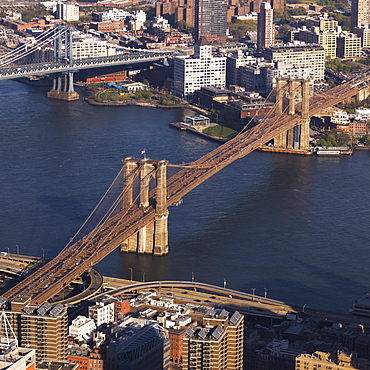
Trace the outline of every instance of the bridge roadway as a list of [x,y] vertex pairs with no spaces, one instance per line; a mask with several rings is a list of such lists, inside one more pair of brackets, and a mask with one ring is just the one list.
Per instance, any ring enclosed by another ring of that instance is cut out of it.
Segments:
[[[9,301],[20,298],[23,302],[27,301],[30,306],[39,305],[51,298],[90,267],[96,264],[115,249],[129,237],[142,228],[155,220],[155,188],[151,193],[151,206],[144,210],[133,204],[131,208],[120,212],[108,220],[77,242],[65,248],[53,259],[34,273],[12,288],[3,295]],[[280,117],[269,117],[251,129],[244,132],[202,157],[167,180],[167,205],[169,206],[177,202],[187,193],[226,166],[236,160],[245,156],[283,131],[290,129],[299,124],[302,117],[298,114],[290,115],[283,113]],[[370,73],[366,73],[342,85],[336,87],[324,93],[317,95],[310,99],[309,115],[313,116],[322,110],[341,102],[357,94],[360,88],[368,84],[370,80]]]
[[47,62],[34,64],[15,66],[4,68],[0,68],[0,80],[17,78],[20,77],[25,77],[63,72],[75,72],[79,70],[120,65],[139,63],[156,61],[168,57],[173,56],[174,52],[162,51],[155,51],[151,52],[135,52],[112,56],[91,58],[76,60],[69,63],[65,63]]
[[370,318],[368,317],[329,311],[324,311],[306,307],[295,307],[281,301],[263,297],[199,282],[179,281],[165,281],[135,282],[116,278],[104,277],[105,286],[114,288],[111,290],[93,297],[93,300],[97,301],[110,296],[118,296],[133,292],[143,292],[155,289],[157,296],[165,296],[174,298],[176,302],[187,304],[225,307],[230,310],[237,310],[241,313],[254,316],[274,318],[282,318],[288,313],[293,313],[304,312],[315,319],[322,320],[327,320],[335,322],[360,324],[370,326]]

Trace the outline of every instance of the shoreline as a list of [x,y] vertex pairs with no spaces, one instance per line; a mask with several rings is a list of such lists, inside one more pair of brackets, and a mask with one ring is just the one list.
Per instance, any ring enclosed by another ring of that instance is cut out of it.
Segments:
[[168,124],[170,125],[169,126],[176,128],[180,130],[193,132],[194,133],[209,139],[211,139],[218,142],[223,143],[227,142],[230,139],[225,138],[221,138],[213,136],[210,135],[202,132],[182,122],[172,122]]
[[145,101],[133,101],[111,102],[113,101],[107,102],[97,102],[94,100],[90,98],[83,98],[82,100],[86,102],[90,105],[99,106],[115,107],[134,106],[139,106],[157,108],[190,108],[189,105],[184,104],[178,105],[162,105],[158,103],[158,104]]

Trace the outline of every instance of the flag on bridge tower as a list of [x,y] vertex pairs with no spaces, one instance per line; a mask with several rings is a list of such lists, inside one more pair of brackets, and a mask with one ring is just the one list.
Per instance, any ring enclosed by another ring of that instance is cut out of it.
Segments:
[[141,155],[145,156],[143,157],[146,158],[146,151],[144,148],[141,152]]

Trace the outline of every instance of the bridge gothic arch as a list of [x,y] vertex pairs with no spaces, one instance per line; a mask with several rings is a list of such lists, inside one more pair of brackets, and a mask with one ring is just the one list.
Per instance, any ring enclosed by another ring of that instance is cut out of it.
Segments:
[[[274,138],[274,147],[279,148],[301,150],[307,151],[309,148],[309,124],[310,120],[309,111],[310,87],[310,80],[306,79],[296,79],[279,77],[276,81],[276,100],[275,117],[277,118],[283,114],[287,109],[290,116],[300,112],[301,119],[298,125],[288,130],[281,133]],[[285,104],[286,98],[288,101],[287,105]],[[300,99],[301,103],[297,104]]]
[[[167,167],[168,161],[164,160],[138,159],[130,157],[123,160],[124,165],[123,169],[124,175],[123,201],[122,208],[123,211],[130,209],[135,201],[134,198],[134,190],[135,178],[139,179],[139,194],[138,198],[139,206],[144,212],[152,205],[155,209],[155,220],[142,228],[129,237],[121,246],[121,252],[132,252],[142,254],[147,254],[162,255],[168,253],[168,216],[169,212],[167,206]],[[153,178],[156,182],[155,204],[151,204],[153,198],[150,197],[150,183]]]

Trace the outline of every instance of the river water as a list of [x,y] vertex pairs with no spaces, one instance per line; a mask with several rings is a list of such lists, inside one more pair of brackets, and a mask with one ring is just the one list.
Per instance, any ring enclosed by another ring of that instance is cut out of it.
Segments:
[[[187,195],[181,207],[170,207],[169,230],[169,255],[162,257],[122,254],[117,250],[97,265],[99,272],[111,276],[129,278],[131,267],[134,279],[156,280],[163,279],[191,280],[192,274],[196,280],[222,286],[225,279],[229,288],[250,292],[255,287],[255,294],[263,295],[266,287],[268,297],[303,306],[346,312],[354,300],[369,291],[368,265],[370,260],[369,234],[370,216],[370,193],[368,189],[370,177],[370,152],[358,151],[352,157],[322,158],[255,152],[227,167]],[[170,127],[168,123],[180,119],[191,111],[182,109],[160,109],[137,107],[94,107],[81,101],[69,103],[45,98],[46,89],[24,85],[13,81],[0,81],[0,157],[1,162],[0,224],[0,250],[24,254],[53,257],[60,251],[90,213],[120,169],[121,159],[130,156],[139,157],[143,148],[152,159],[168,159],[170,163],[190,162],[209,152],[219,144]]]

